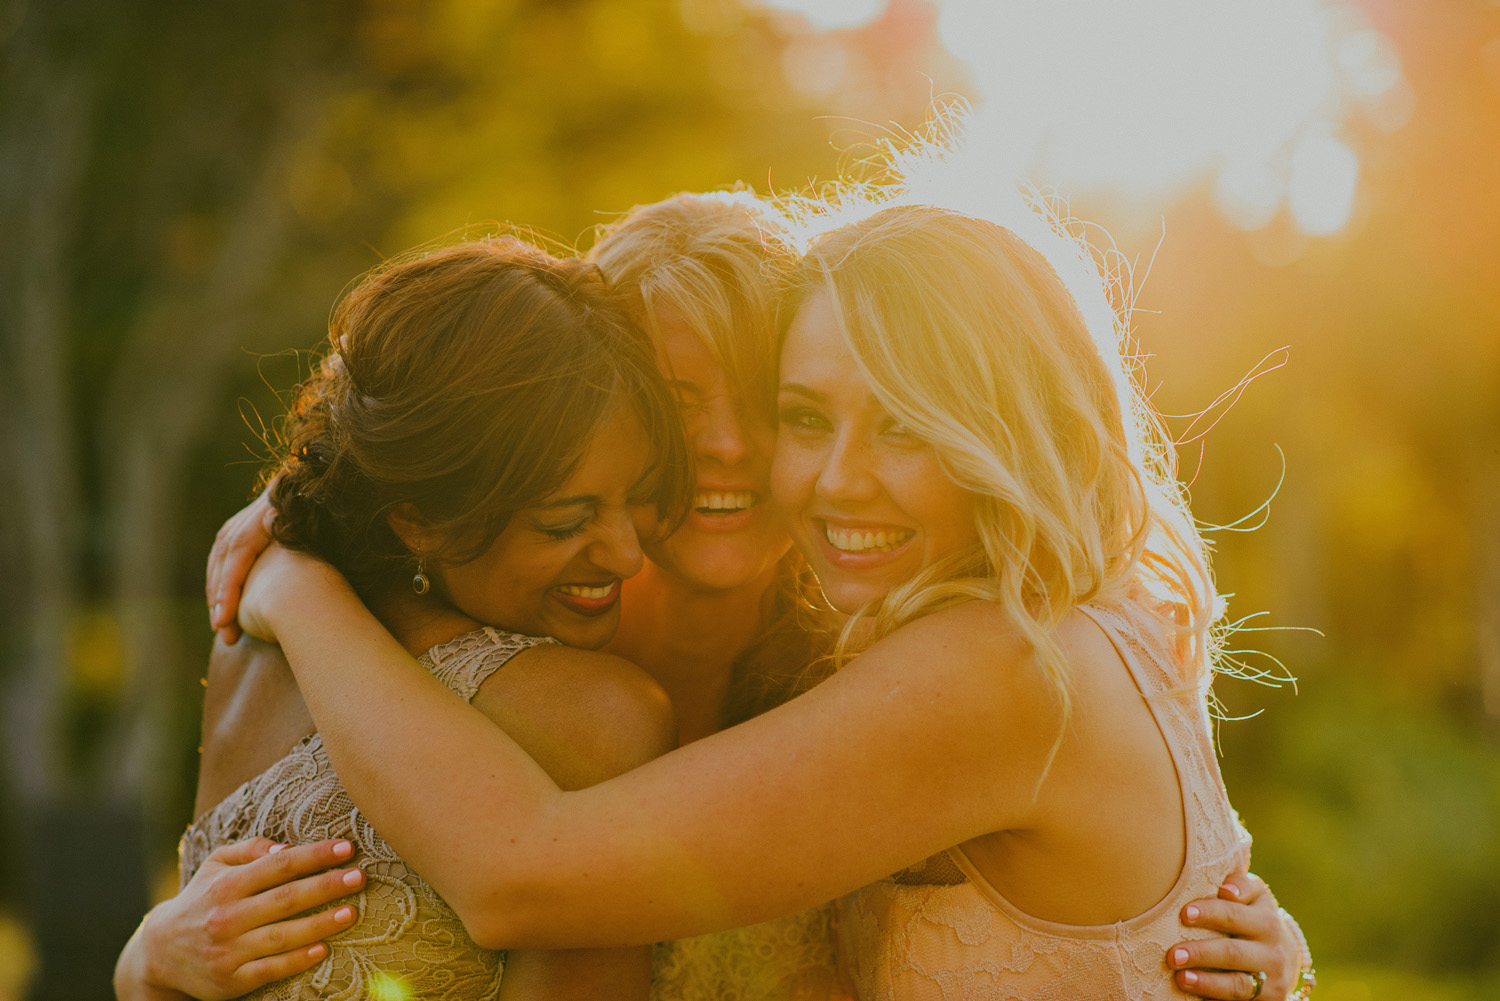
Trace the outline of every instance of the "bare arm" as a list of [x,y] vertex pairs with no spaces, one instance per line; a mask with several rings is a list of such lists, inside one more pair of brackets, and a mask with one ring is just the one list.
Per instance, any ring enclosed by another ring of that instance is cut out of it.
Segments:
[[[313,560],[273,548],[251,578],[240,614],[248,632],[281,641],[344,784],[389,839],[445,895],[483,945],[555,948],[654,941],[759,921],[831,899],[930,854],[982,834],[1022,825],[1057,724],[1050,691],[1029,672],[1006,668],[1025,663],[1019,640],[980,609],[966,606],[929,616],[891,636],[831,680],[785,707],[672,753],[592,789],[566,793],[510,739],[426,674],[373,619],[337,574]],[[374,718],[404,723],[370,727]]]

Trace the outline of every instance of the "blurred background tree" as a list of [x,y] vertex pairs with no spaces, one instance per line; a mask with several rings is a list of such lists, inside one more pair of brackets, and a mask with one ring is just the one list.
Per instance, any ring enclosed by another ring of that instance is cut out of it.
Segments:
[[1324,1000],[1493,997],[1500,986],[1500,517],[1500,5],[1486,0],[1061,4],[904,0],[376,0],[207,6],[182,0],[0,0],[0,838],[0,997],[104,997],[109,963],[151,895],[171,891],[174,840],[190,816],[202,668],[210,641],[200,597],[203,559],[218,524],[249,497],[264,449],[257,437],[301,372],[340,290],[384,255],[458,231],[523,225],[545,240],[586,245],[591,227],[639,201],[736,182],[795,189],[850,167],[885,134],[920,127],[935,94],[970,95],[999,180],[1018,172],[1070,195],[1073,213],[1106,226],[1135,270],[1137,328],[1160,409],[1193,415],[1283,345],[1289,364],[1255,383],[1182,458],[1202,520],[1227,525],[1276,494],[1257,532],[1215,532],[1220,580],[1236,616],[1268,609],[1267,623],[1322,631],[1244,633],[1238,643],[1280,658],[1300,677],[1300,694],[1223,681],[1219,691],[1233,715],[1264,714],[1220,726],[1227,783],[1257,841],[1257,867],[1306,926],[1325,972]]

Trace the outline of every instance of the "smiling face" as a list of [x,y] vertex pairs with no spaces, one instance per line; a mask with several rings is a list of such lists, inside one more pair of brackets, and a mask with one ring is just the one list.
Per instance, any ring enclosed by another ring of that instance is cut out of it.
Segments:
[[782,352],[778,404],[779,431],[772,474],[774,498],[787,519],[793,539],[816,574],[826,598],[838,611],[852,612],[883,595],[938,559],[957,553],[977,542],[972,496],[948,478],[935,451],[896,422],[874,396],[839,330],[829,295],[820,292],[799,309],[787,333]]
[[653,325],[661,366],[678,400],[689,445],[693,453],[696,479],[690,514],[671,536],[648,547],[651,561],[702,590],[727,590],[762,579],[788,549],[788,540],[769,503],[769,472],[776,430],[768,416],[762,416],[730,378],[701,337],[673,309],[658,308]]
[[476,621],[529,635],[551,636],[568,645],[588,649],[599,648],[612,637],[619,623],[620,580],[638,572],[643,564],[637,529],[655,527],[655,508],[643,502],[649,492],[644,484],[652,469],[650,447],[638,417],[623,408],[601,423],[574,473],[543,502],[515,513],[502,533],[475,561],[429,569],[436,589],[454,607]]

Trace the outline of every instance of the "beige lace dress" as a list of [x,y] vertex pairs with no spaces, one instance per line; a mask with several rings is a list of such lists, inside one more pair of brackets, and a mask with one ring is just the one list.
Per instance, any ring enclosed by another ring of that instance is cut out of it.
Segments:
[[[310,971],[264,986],[246,997],[268,1001],[310,997],[355,1001],[371,998],[411,998],[476,1001],[498,995],[505,954],[481,949],[470,939],[457,915],[382,839],[351,800],[331,767],[319,733],[303,738],[289,753],[258,776],[245,783],[188,828],[180,843],[180,877],[184,886],[213,849],[248,837],[264,836],[283,843],[302,844],[333,838],[347,838],[356,848],[349,864],[360,866],[368,877],[365,888],[353,899],[359,917],[353,926],[329,939],[330,954]],[[556,640],[520,636],[485,627],[430,648],[419,661],[463,699],[471,701],[482,682],[523,649]]]
[[1136,917],[1109,925],[1075,926],[1043,920],[1021,912],[979,874],[959,847],[841,899],[837,917],[841,961],[861,1001],[1128,1001],[1187,997],[1176,989],[1165,963],[1166,950],[1177,941],[1206,935],[1180,926],[1179,909],[1193,898],[1214,896],[1223,877],[1248,861],[1250,839],[1227,800],[1213,749],[1205,700],[1200,692],[1169,696],[1179,675],[1170,668],[1174,655],[1164,629],[1137,605],[1123,604],[1082,608],[1109,636],[1148,702],[1175,765],[1185,811],[1186,858],[1177,882],[1160,902]]

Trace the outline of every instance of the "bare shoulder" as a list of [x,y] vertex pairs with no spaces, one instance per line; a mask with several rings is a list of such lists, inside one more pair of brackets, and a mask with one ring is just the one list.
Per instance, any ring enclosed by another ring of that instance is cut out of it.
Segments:
[[667,695],[649,675],[630,662],[616,656],[553,644],[535,646],[518,654],[482,684],[472,703],[517,741],[563,788],[582,788],[641,765],[676,746],[676,722]]

